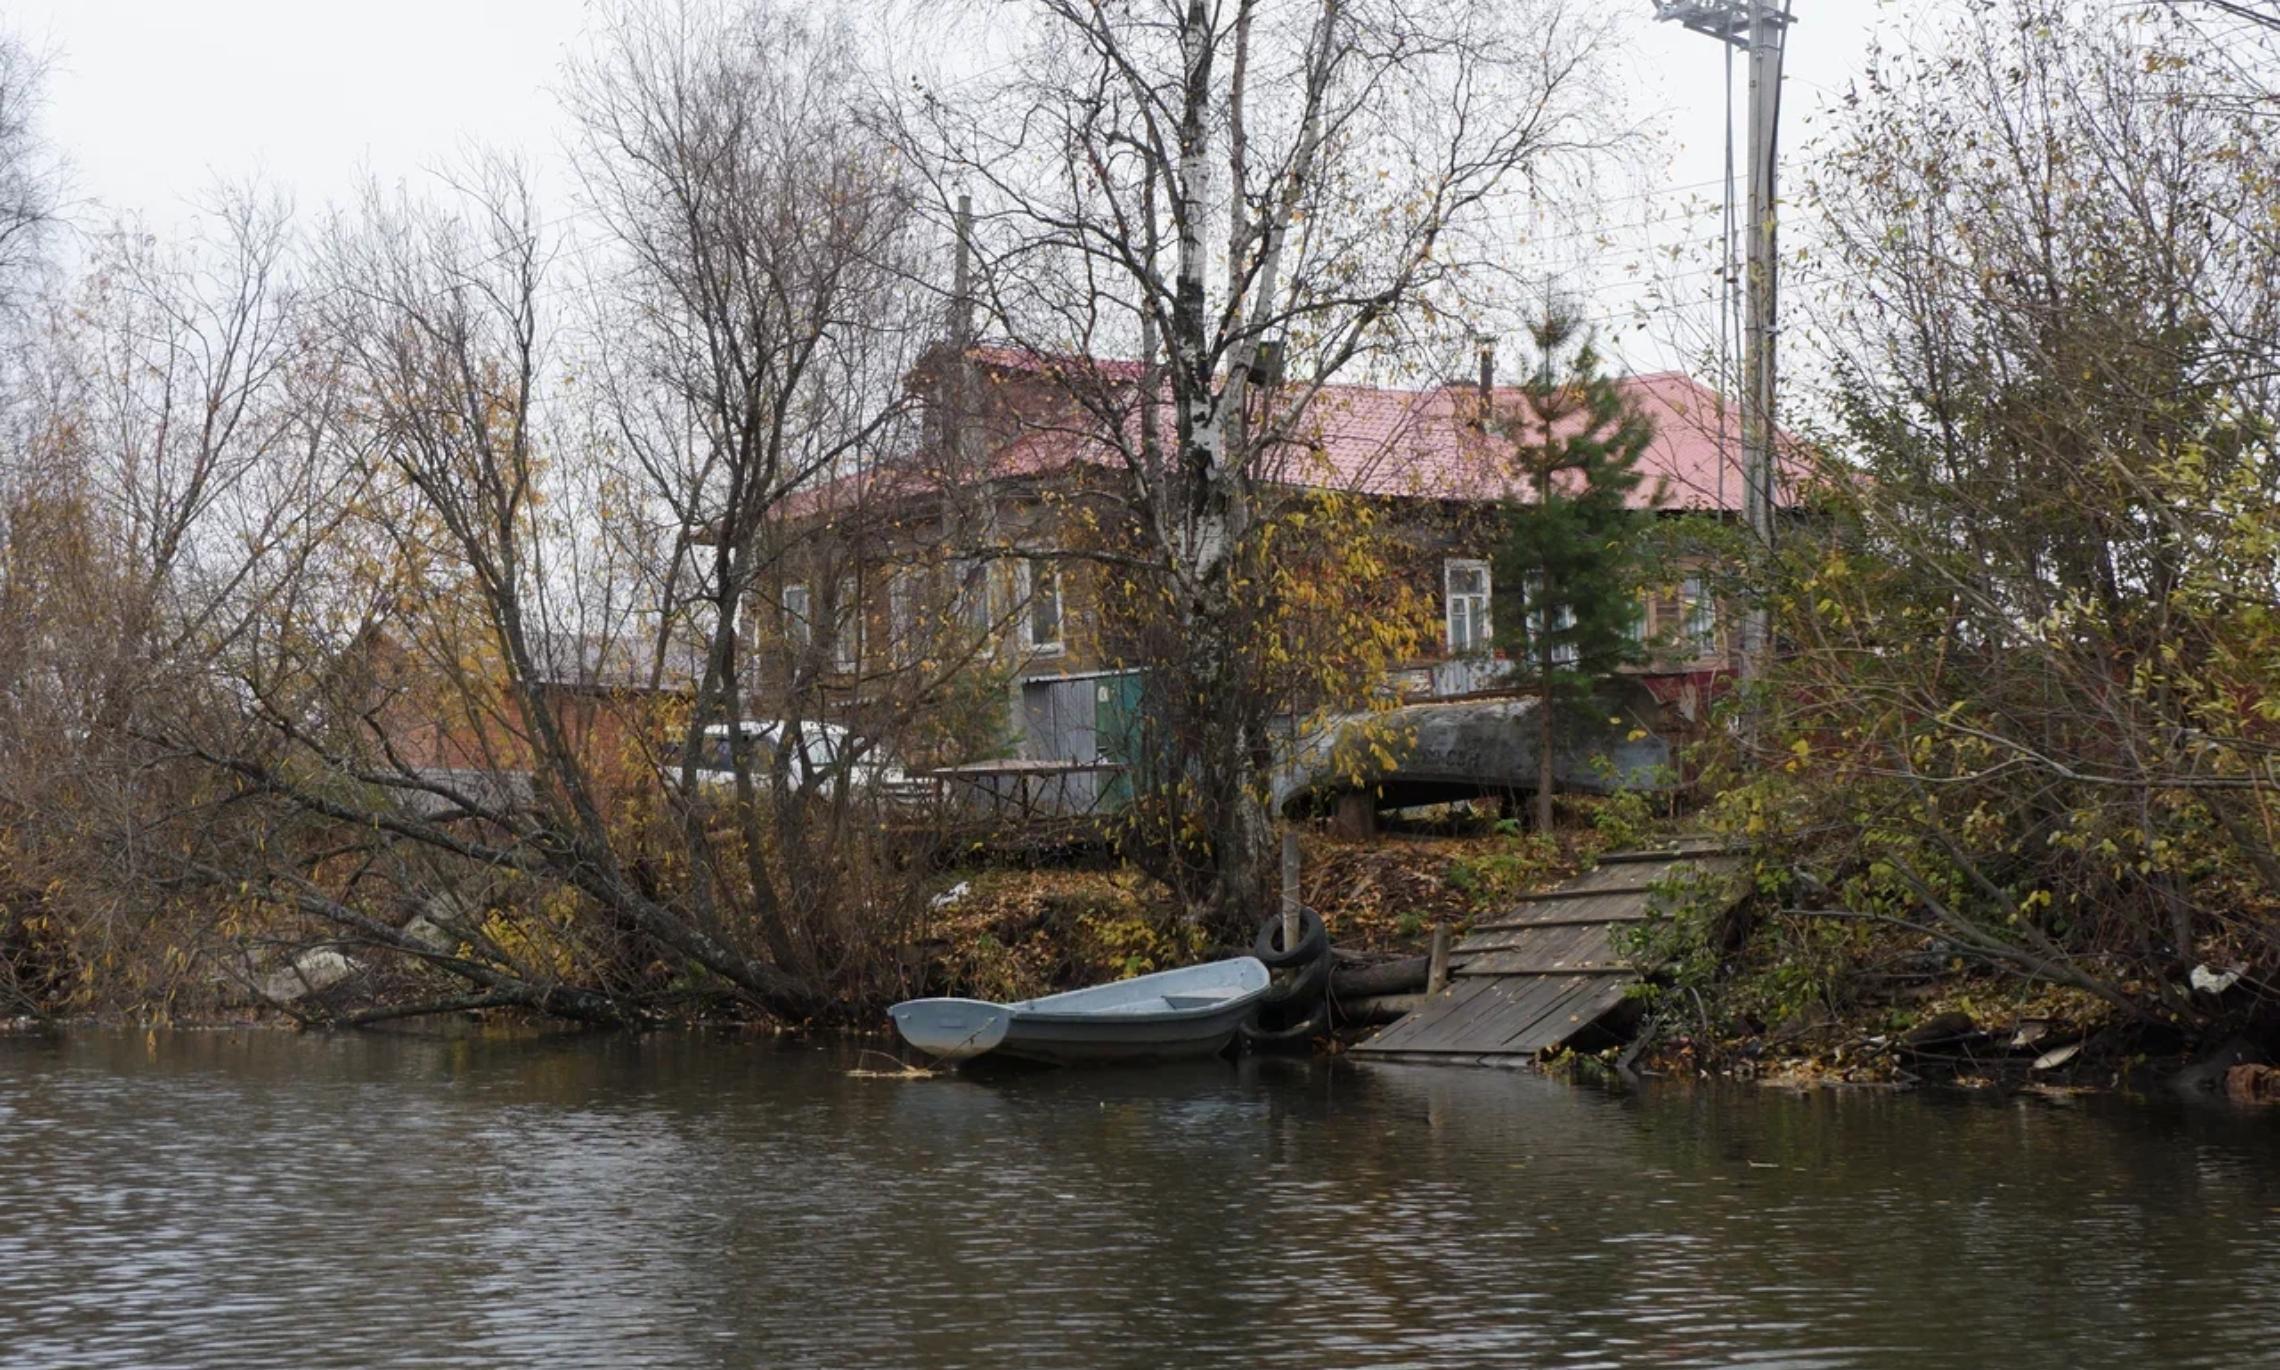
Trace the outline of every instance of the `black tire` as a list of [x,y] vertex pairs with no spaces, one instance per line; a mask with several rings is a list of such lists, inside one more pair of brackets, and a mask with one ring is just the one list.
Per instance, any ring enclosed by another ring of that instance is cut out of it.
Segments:
[[1282,1027],[1266,1027],[1248,1021],[1239,1028],[1239,1038],[1246,1050],[1269,1053],[1308,1050],[1316,1037],[1327,1035],[1329,1028],[1329,1004],[1319,1000],[1308,1014]]
[[1263,921],[1254,943],[1252,955],[1271,968],[1292,966],[1327,957],[1329,952],[1328,935],[1320,917],[1310,908],[1302,907],[1300,937],[1297,947],[1286,951],[1281,948],[1282,918],[1278,913]]
[[1324,997],[1328,982],[1333,958],[1326,954],[1295,967],[1283,967],[1260,1001],[1264,1005],[1285,1009],[1311,1005]]

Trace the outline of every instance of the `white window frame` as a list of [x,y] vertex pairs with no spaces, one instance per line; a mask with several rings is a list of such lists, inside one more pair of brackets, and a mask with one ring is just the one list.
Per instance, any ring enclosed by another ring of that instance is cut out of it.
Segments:
[[894,572],[889,581],[888,627],[891,653],[897,664],[907,665],[919,659],[919,616],[917,610],[920,585],[918,569],[906,567]]
[[[1449,655],[1456,656],[1486,653],[1493,647],[1493,575],[1490,563],[1477,559],[1449,558],[1444,560],[1444,639]],[[1453,583],[1458,573],[1478,573],[1480,590],[1459,593]],[[1460,631],[1460,615],[1466,624]]]
[[[1542,612],[1536,603],[1541,597],[1541,574],[1531,574],[1523,587],[1522,607],[1526,617],[1531,645],[1531,663],[1538,658],[1533,645],[1544,637],[1544,620]],[[1550,663],[1555,668],[1573,667],[1579,660],[1579,653],[1575,643],[1567,642],[1555,646]],[[1556,629],[1572,628],[1575,620],[1572,605],[1563,603],[1559,607]]]
[[988,637],[993,627],[992,600],[992,566],[987,559],[976,557],[960,557],[950,564],[951,585],[949,597],[955,621],[976,638]]
[[1717,606],[1704,578],[1699,575],[1690,575],[1682,581],[1680,589],[1681,632],[1688,649],[1698,658],[1715,654],[1717,647]]
[[812,641],[812,594],[806,583],[792,582],[784,585],[779,598],[779,605],[783,618],[785,638],[796,648],[804,650]]
[[[1067,635],[1066,605],[1059,565],[1043,557],[1025,557],[1015,563],[1017,599],[1020,606],[1020,629],[1022,646],[1029,654],[1043,656],[1058,655],[1066,651]],[[1050,585],[1054,637],[1049,641],[1037,639],[1038,573],[1041,567]]]
[[834,627],[832,647],[832,664],[836,671],[852,673],[859,668],[862,649],[862,617],[859,600],[859,579],[853,575],[842,576],[838,584],[838,596],[834,606]]

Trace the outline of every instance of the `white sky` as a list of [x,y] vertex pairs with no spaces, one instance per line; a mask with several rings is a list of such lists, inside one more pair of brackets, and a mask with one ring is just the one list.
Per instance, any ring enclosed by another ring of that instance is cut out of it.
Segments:
[[[138,213],[164,233],[215,180],[259,177],[288,191],[305,212],[348,198],[367,171],[384,182],[416,181],[475,142],[524,152],[546,202],[559,213],[568,202],[560,158],[561,118],[551,91],[563,62],[611,0],[399,0],[383,5],[338,5],[305,0],[12,0],[6,24],[54,60],[45,130],[70,163],[84,223],[99,223],[118,211]],[[1662,115],[1664,152],[1602,211],[1632,250],[1618,260],[1571,232],[1542,252],[1596,312],[1612,314],[1650,297],[1625,268],[1640,247],[1707,241],[1720,220],[1705,208],[1716,188],[1668,192],[1720,175],[1724,69],[1716,42],[1651,20],[1650,0],[1596,0],[1633,19],[1629,77],[1640,113]],[[1885,0],[1796,0],[1798,22],[1791,40],[1783,145],[1798,149],[1813,130],[1815,110],[1858,68],[1871,29],[1885,16],[1922,9]],[[1679,364],[1712,325],[1663,314],[1642,330],[1614,327],[1617,354],[1640,368]],[[1714,287],[1699,255],[1661,267],[1673,291],[1702,293]]]

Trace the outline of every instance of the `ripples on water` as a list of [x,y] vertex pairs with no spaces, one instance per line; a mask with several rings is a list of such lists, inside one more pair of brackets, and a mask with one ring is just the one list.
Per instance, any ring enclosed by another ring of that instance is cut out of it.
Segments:
[[0,1039],[0,1364],[14,1366],[915,1365],[2229,1365],[2280,1362],[2280,1119],[2142,1105],[1666,1088],[1618,1098],[1505,1071],[1261,1064],[902,1081],[850,1077],[851,1053],[676,1036],[528,1039],[77,1033],[58,1040]]

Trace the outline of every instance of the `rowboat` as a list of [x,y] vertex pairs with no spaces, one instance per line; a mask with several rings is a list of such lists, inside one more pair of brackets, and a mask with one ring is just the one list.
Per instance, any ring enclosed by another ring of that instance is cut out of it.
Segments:
[[901,1036],[919,1051],[956,1064],[988,1055],[1057,1064],[1155,1060],[1208,1056],[1223,1050],[1270,984],[1270,971],[1255,957],[1241,957],[1152,974],[1010,1004],[960,998],[930,998],[900,1002],[889,1011]]

